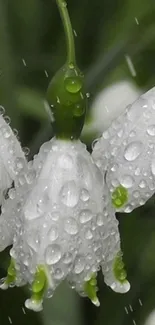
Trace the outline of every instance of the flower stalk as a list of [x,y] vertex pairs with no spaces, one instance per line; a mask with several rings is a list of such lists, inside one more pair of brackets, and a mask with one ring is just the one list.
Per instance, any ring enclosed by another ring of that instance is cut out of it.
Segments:
[[68,65],[76,65],[75,49],[75,45],[73,31],[70,19],[67,8],[67,3],[63,0],[56,0],[57,5],[59,10],[64,28],[65,33],[66,37],[67,49],[67,61]]

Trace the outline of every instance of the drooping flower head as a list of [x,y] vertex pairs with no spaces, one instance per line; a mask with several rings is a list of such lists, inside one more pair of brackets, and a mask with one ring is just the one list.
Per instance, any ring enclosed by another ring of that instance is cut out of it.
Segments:
[[0,245],[1,250],[13,242],[13,246],[10,252],[11,260],[7,275],[0,288],[5,289],[9,286],[15,284],[20,286],[28,282],[32,287],[32,297],[26,301],[26,307],[38,311],[42,309],[43,298],[53,296],[55,289],[63,279],[67,279],[71,287],[76,289],[83,296],[88,296],[95,305],[100,305],[96,294],[97,290],[96,274],[101,266],[104,276],[104,280],[114,291],[123,293],[129,290],[130,286],[126,278],[126,274],[122,260],[118,227],[118,222],[115,217],[115,211],[109,198],[108,188],[105,182],[105,172],[97,166],[90,153],[86,150],[86,146],[78,140],[84,123],[87,104],[87,99],[84,82],[84,77],[77,66],[75,58],[73,35],[67,10],[63,0],[56,0],[66,29],[68,48],[67,61],[63,68],[54,76],[48,88],[47,97],[49,105],[52,110],[54,119],[52,120],[56,137],[43,145],[38,153],[31,162],[22,167],[18,174],[18,180],[15,184],[15,189],[8,191],[9,198],[4,201],[0,220],[10,217],[7,229],[4,233],[3,245]]

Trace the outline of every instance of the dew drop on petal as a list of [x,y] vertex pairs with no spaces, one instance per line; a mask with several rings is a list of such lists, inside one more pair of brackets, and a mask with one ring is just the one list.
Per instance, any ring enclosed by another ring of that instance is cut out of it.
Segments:
[[78,116],[76,117],[83,115],[85,111],[85,106],[82,104],[76,104],[74,110],[74,116]]
[[61,258],[61,253],[60,246],[57,244],[51,244],[53,245],[49,245],[46,250],[45,256],[46,260],[46,263],[49,265],[56,264]]
[[93,235],[91,229],[89,229],[89,228],[85,230],[85,237],[88,241],[89,240],[93,238]]
[[13,189],[11,188],[8,193],[10,199],[14,199],[16,194],[16,193],[15,189]]
[[133,142],[129,144],[126,148],[124,154],[125,159],[128,161],[133,161],[138,158],[138,157],[141,153],[142,151],[142,147],[143,147],[141,142]]
[[30,149],[28,147],[24,147],[23,149],[23,153],[24,152],[26,156],[28,156],[30,152]]
[[147,129],[147,133],[151,136],[155,136],[155,125],[150,125]]
[[54,271],[54,278],[58,280],[59,280],[63,279],[64,273],[62,269],[58,268]]
[[86,210],[83,210],[80,214],[80,222],[83,223],[81,224],[86,223],[91,220],[93,216],[90,210],[84,209]]
[[86,189],[82,189],[81,193],[81,197],[80,197],[83,202],[84,200],[84,202],[89,200],[90,195],[89,194],[88,190]]
[[5,139],[6,137],[6,139],[9,138],[11,135],[11,130],[9,126],[3,126],[0,130],[2,133]]
[[77,93],[81,90],[82,86],[82,82],[80,78],[76,77],[67,77],[64,81],[65,86],[66,90],[70,93],[76,94]]
[[58,231],[57,226],[53,225],[49,231],[48,234],[48,236],[51,241],[55,241],[58,237]]
[[68,252],[64,254],[63,261],[64,264],[70,264],[72,261],[73,257],[71,253],[69,252]]
[[137,198],[141,195],[140,194],[139,191],[134,191],[133,194],[134,197]]
[[85,261],[84,263],[84,258],[83,257],[79,255],[80,256],[77,256],[75,260],[74,271],[76,274],[80,274],[84,269]]
[[132,187],[134,183],[134,179],[130,176],[128,175],[124,175],[120,180],[121,185],[125,187],[126,188],[131,188]]
[[98,226],[103,226],[104,222],[103,219],[103,215],[100,213],[97,215],[96,222]]
[[56,212],[52,212],[50,215],[49,213],[49,216],[53,221],[58,221],[60,216],[59,212],[55,211]]
[[78,225],[75,219],[71,217],[67,219],[65,223],[65,227],[64,227],[66,232],[69,234],[74,235],[78,233]]
[[146,183],[143,179],[139,184],[140,189],[141,188],[145,188],[147,184]]
[[127,213],[130,213],[133,209],[134,208],[130,205],[127,205],[124,211]]
[[65,184],[62,188],[60,192],[60,194],[61,200],[63,204],[69,207],[73,207],[78,203],[79,197],[79,191],[74,181],[70,181],[66,183]]

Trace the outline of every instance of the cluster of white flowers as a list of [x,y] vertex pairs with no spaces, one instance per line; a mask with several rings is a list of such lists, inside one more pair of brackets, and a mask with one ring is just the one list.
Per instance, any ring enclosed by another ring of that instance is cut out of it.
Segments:
[[[126,109],[124,113],[114,121],[107,131],[103,133],[102,137],[94,143],[92,155],[88,152],[85,145],[79,140],[62,140],[54,138],[42,145],[39,152],[31,162],[27,161],[16,137],[1,115],[0,120],[0,170],[1,180],[0,189],[2,206],[0,220],[0,247],[1,251],[9,245],[13,245],[10,251],[11,261],[7,276],[1,283],[1,288],[5,289],[9,286],[15,285],[19,286],[28,283],[32,285],[32,297],[26,301],[25,306],[36,311],[42,310],[43,296],[51,297],[61,281],[66,278],[72,288],[76,289],[80,295],[89,297],[95,305],[100,305],[97,296],[96,275],[101,266],[104,277],[105,283],[115,291],[123,293],[129,291],[130,285],[126,279],[126,274],[122,260],[118,222],[115,216],[116,211],[130,212],[135,208],[143,204],[151,197],[155,190],[155,87]],[[7,197],[5,192],[11,185],[14,181],[13,187],[8,190]]]

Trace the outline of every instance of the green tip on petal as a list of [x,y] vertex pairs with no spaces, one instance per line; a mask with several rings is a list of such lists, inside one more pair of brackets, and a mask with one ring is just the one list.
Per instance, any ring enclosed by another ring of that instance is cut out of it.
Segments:
[[120,252],[116,257],[115,259],[113,268],[115,277],[120,283],[122,283],[126,282],[127,273],[126,272],[124,268],[124,264],[122,260],[122,255]]
[[16,281],[16,274],[15,263],[13,259],[11,258],[10,264],[8,268],[7,275],[7,276],[5,280],[5,285],[6,283],[9,287],[9,285],[15,283]]
[[126,188],[122,186],[119,186],[113,191],[112,196],[112,203],[115,208],[121,208],[128,200],[128,192]]
[[28,309],[31,309],[35,311],[41,311],[42,309],[42,305],[44,294],[46,290],[48,282],[47,279],[46,273],[44,267],[45,266],[39,265],[37,268],[32,285],[32,295],[30,299],[26,300],[25,305]]
[[96,294],[98,290],[97,285],[96,274],[93,274],[91,279],[89,281],[85,282],[84,289],[84,291],[85,293],[95,306],[100,306],[100,303],[98,298]]
[[37,269],[37,271],[36,271],[34,280],[32,284],[32,289],[33,293],[37,293],[41,292],[46,284],[46,275],[44,270],[42,266],[38,266]]

